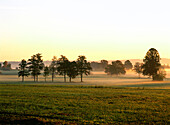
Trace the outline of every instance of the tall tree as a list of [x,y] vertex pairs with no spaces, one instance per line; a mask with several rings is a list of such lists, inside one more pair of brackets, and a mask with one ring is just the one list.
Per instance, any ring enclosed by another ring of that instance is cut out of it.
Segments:
[[132,62],[131,64],[130,60],[126,60],[124,64],[125,69],[128,70],[132,69],[133,67]]
[[69,78],[71,83],[71,79],[74,78],[72,79],[76,78],[77,74],[78,76],[77,64],[74,60],[73,62],[69,62],[68,64],[67,75]]
[[34,78],[34,82],[37,81],[38,83],[38,76],[42,73],[40,71],[43,69],[44,65],[41,54],[39,53],[30,57],[32,58],[27,61],[29,61],[28,65],[29,63],[29,69],[31,72],[31,74]]
[[141,75],[143,71],[142,68],[143,63],[136,62],[134,66],[134,69],[133,69],[139,76],[140,79],[140,73]]
[[126,73],[123,63],[121,61],[117,60],[118,61],[113,61],[112,64],[107,66],[105,70],[105,74],[106,73],[109,75],[116,75],[125,74]]
[[59,75],[63,75],[64,77],[64,82],[66,82],[66,77],[69,64],[69,61],[65,56],[61,55],[61,58],[58,59],[58,65],[57,70]]
[[44,67],[44,72],[43,76],[45,77],[45,83],[46,81],[47,76],[49,76],[50,72],[49,67],[47,66]]
[[19,65],[19,70],[18,75],[19,77],[22,76],[22,82],[24,82],[24,77],[27,76],[28,78],[29,73],[26,60],[23,59]]
[[58,57],[54,56],[51,63],[49,67],[50,72],[52,76],[52,81],[53,83],[54,79],[57,69],[57,58]]
[[89,75],[91,70],[92,70],[92,68],[89,62],[88,63],[85,56],[78,56],[77,63],[78,73],[81,77],[81,82],[83,82],[83,74],[88,75]]
[[155,48],[151,48],[151,50],[150,48],[148,52],[147,52],[145,57],[143,61],[144,63],[142,67],[143,69],[143,75],[153,76],[152,77],[152,78],[154,81],[156,77],[161,66],[160,61],[160,56],[158,52]]

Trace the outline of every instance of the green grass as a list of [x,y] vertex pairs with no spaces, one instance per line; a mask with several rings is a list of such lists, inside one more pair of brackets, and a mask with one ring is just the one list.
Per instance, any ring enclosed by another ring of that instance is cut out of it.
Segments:
[[140,87],[136,88],[119,88],[99,86],[86,86],[52,85],[33,85],[27,84],[0,84],[0,117],[1,123],[13,123],[32,122],[42,124],[102,124],[166,124],[170,124],[170,90],[158,89],[152,89]]

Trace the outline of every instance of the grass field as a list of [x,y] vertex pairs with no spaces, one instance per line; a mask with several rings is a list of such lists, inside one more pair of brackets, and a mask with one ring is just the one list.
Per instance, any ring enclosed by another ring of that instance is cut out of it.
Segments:
[[153,82],[149,79],[145,77],[138,79],[137,75],[131,74],[130,73],[125,76],[114,77],[108,76],[100,72],[99,72],[91,74],[93,75],[84,78],[85,82],[81,83],[79,82],[80,78],[74,79],[72,83],[63,83],[63,77],[57,76],[54,83],[50,82],[50,77],[47,83],[45,83],[43,77],[40,77],[40,82],[34,84],[31,77],[27,78],[26,82],[22,83],[19,78],[15,75],[0,75],[0,124],[4,123],[7,124],[164,124],[170,124],[170,83],[168,78],[166,81],[160,82]]
[[57,124],[55,123],[74,124],[100,124],[102,123],[111,124],[170,124],[170,91],[168,90],[147,89],[143,88],[120,88],[97,86],[67,86],[45,85],[25,85],[1,84],[0,87],[1,94],[0,97],[0,110],[1,122],[6,123],[19,123],[26,122],[28,119],[33,122],[46,123]]

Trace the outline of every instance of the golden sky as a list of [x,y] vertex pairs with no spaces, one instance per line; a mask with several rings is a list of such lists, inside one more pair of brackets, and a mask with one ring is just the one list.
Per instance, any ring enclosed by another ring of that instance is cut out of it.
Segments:
[[29,59],[33,54],[42,53],[44,60],[51,60],[53,56],[57,56],[64,55],[71,60],[75,59],[80,55],[85,55],[88,60],[98,60],[105,59],[109,60],[122,59],[142,59],[148,50],[153,47],[158,50],[162,58],[170,58],[170,48],[169,50],[170,42],[170,16],[168,16],[170,11],[169,4],[170,6],[170,1],[166,0],[145,0],[141,1],[131,0],[122,0],[118,1],[114,0],[88,0],[84,1],[76,0],[71,1],[69,0],[48,0],[50,1],[42,0],[31,0],[27,1],[19,0],[4,0],[0,2],[0,61],[8,60],[9,61],[19,61],[22,59]]

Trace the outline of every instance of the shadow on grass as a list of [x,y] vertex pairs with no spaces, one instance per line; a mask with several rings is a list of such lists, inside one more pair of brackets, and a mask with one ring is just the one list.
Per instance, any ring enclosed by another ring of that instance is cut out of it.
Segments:
[[[25,82],[19,81],[0,81],[0,84],[46,84],[51,83],[49,84],[58,83],[66,83],[64,82],[58,81],[52,82],[48,81],[48,82],[41,81],[37,82],[31,81],[23,81]],[[68,83],[69,83],[69,82],[68,81]]]
[[122,87],[163,87],[170,86],[170,83],[153,83],[149,84],[144,84],[130,85],[119,85]]
[[[37,118],[50,119],[55,119],[65,121],[69,121],[76,122],[74,121],[78,122],[79,121],[78,119],[69,117],[69,115],[67,116],[64,114],[58,114],[58,116],[45,116],[30,114],[16,113],[4,112],[0,112],[0,115],[7,116],[5,117],[0,117],[0,124],[3,124],[1,123],[6,124],[6,123],[9,124],[23,124],[24,122],[24,125],[26,124],[30,125],[34,125],[35,123],[35,125],[39,124],[37,125],[42,124],[48,124],[52,122],[48,122],[48,123],[45,121],[38,120]],[[19,118],[20,119],[11,119],[10,115],[11,116],[15,116]]]
[[49,124],[49,123],[41,121],[35,118],[30,118],[28,119],[15,120],[11,121],[10,119],[1,119],[0,124],[16,124],[19,125],[17,124],[22,125],[42,125]]

